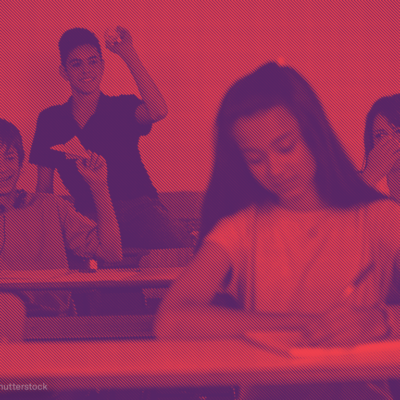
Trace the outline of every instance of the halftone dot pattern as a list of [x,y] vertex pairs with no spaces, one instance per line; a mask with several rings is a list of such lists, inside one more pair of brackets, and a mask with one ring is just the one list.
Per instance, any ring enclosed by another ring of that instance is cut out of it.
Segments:
[[[185,233],[180,251],[159,250],[137,256],[131,265],[147,267],[186,265],[200,229],[200,206],[213,166],[213,126],[221,99],[233,82],[269,60],[275,60],[280,66],[290,65],[302,74],[316,91],[341,142],[357,168],[361,166],[364,154],[362,135],[366,113],[377,98],[399,92],[399,5],[397,1],[379,2],[318,2],[314,1],[224,2],[127,2],[37,1],[33,3],[4,0],[0,6],[2,28],[1,49],[0,116],[14,123],[22,133],[25,151],[29,154],[38,114],[48,107],[64,103],[69,95],[69,86],[59,75],[57,42],[63,31],[78,26],[87,27],[100,38],[106,64],[102,85],[103,92],[115,96],[139,92],[123,61],[104,49],[103,34],[107,27],[124,26],[133,33],[136,50],[165,98],[169,109],[168,118],[153,125],[151,134],[140,140],[141,157],[157,190],[168,193],[161,200],[176,223],[173,228]],[[18,382],[30,382],[36,370],[37,384],[47,383],[51,391],[88,389],[93,391],[84,393],[70,392],[70,398],[134,398],[150,400],[181,399],[206,399],[269,398],[343,398],[387,398],[387,388],[381,383],[275,388],[268,389],[257,387],[239,393],[237,386],[249,383],[303,383],[312,380],[373,380],[399,376],[398,353],[366,360],[364,364],[346,360],[334,370],[331,365],[308,364],[291,374],[260,373],[254,360],[265,361],[265,353],[237,342],[206,343],[198,347],[170,346],[165,342],[120,340],[112,342],[78,342],[31,343],[31,348],[0,346],[0,386],[3,382],[3,365]],[[20,334],[21,302],[15,298],[0,294],[0,333],[6,330],[11,340]],[[117,332],[122,320],[106,315],[104,320],[84,320],[80,329],[93,329],[100,323],[102,331]],[[36,185],[36,167],[26,161],[18,186],[33,193]],[[165,291],[149,289],[145,293],[145,312],[154,305],[154,311]],[[220,389],[155,389],[159,387],[211,386],[227,386]],[[56,172],[54,187],[57,194],[69,195]],[[54,318],[52,329],[67,330],[62,317]],[[148,328],[148,320],[137,321],[135,326]],[[310,237],[316,235],[315,229],[310,227]],[[392,239],[398,237],[394,226]],[[350,297],[354,291],[345,287]],[[298,360],[289,365],[302,365]],[[70,315],[77,313],[72,306]],[[15,316],[12,320],[2,314]]]

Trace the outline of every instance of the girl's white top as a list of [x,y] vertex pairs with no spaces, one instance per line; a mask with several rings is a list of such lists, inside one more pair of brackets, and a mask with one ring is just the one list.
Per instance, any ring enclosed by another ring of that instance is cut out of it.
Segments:
[[276,207],[263,207],[258,209],[252,206],[218,222],[205,240],[217,243],[225,249],[231,261],[232,267],[232,277],[226,291],[244,305],[250,293],[254,293],[254,308],[260,312],[299,313],[320,313],[333,308],[363,270],[368,269],[368,272],[360,284],[356,286],[352,298],[355,307],[373,307],[384,304],[391,282],[396,255],[400,248],[400,206],[389,200],[380,200],[367,205],[358,206],[351,209],[335,209],[300,212],[286,210]]

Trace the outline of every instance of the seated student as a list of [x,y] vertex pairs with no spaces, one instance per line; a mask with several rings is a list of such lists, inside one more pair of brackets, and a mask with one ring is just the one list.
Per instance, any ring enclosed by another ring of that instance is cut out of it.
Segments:
[[[364,134],[364,139],[366,159],[364,170],[362,171],[361,176],[367,184],[384,192],[388,192],[391,198],[400,203],[400,94],[381,98],[374,103],[366,118],[366,124]],[[390,302],[400,303],[400,276],[394,275],[394,284],[388,300]]]
[[[301,338],[292,345],[303,346],[352,346],[360,343],[388,338],[390,330],[384,301],[388,290],[394,262],[400,251],[400,206],[364,183],[345,154],[330,125],[319,101],[308,83],[293,69],[269,63],[235,83],[225,95],[217,117],[217,137],[214,169],[204,203],[199,247],[191,265],[173,285],[160,307],[155,326],[156,337],[194,338],[203,337],[217,338],[242,337],[249,330],[286,330],[298,332]],[[391,398],[386,382],[323,384],[241,388],[242,399],[362,399]],[[215,297],[220,292],[231,294],[239,309],[212,305]]]
[[123,247],[156,248],[181,247],[185,245],[178,228],[174,226],[160,201],[156,191],[142,162],[138,147],[139,138],[150,133],[151,124],[164,118],[167,114],[167,106],[160,92],[142,64],[133,46],[130,32],[118,26],[120,41],[107,41],[106,46],[110,51],[120,56],[127,66],[138,87],[142,100],[133,95],[124,95],[113,97],[102,94],[100,87],[105,66],[99,41],[94,34],[85,29],[77,28],[66,31],[59,40],[59,47],[61,59],[60,74],[70,84],[72,95],[66,104],[51,107],[41,112],[38,118],[36,130],[29,161],[38,166],[38,177],[37,192],[53,193],[53,170],[57,169],[64,184],[74,199],[76,211],[94,218],[95,208],[93,198],[88,185],[80,175],[74,163],[66,159],[62,153],[50,149],[53,145],[64,144],[76,135],[84,147],[104,157],[108,165],[110,194],[113,202],[120,227]]
[[[108,190],[107,179],[107,165],[102,157],[92,153],[90,160],[76,160],[77,169],[90,188],[94,200],[97,213],[97,224],[77,212],[70,203],[55,195],[40,193],[33,194],[16,188],[23,162],[24,154],[21,135],[16,127],[3,119],[0,119],[0,272],[6,271],[68,269],[66,254],[66,248],[80,256],[114,262],[122,259],[121,239],[117,222]],[[27,309],[27,315],[67,315],[71,308],[70,291],[24,291],[16,293],[24,302]]]

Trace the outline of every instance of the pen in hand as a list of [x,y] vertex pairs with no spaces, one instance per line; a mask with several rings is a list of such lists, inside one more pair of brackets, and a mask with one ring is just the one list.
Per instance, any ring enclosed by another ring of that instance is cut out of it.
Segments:
[[372,270],[373,269],[373,265],[371,262],[367,267],[359,272],[359,273],[350,283],[345,289],[343,294],[344,298],[348,298],[355,290],[359,288],[361,284],[365,281],[368,275]]

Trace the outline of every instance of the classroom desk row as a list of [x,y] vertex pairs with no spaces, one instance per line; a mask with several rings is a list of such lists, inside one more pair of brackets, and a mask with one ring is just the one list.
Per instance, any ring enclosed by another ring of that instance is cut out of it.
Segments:
[[168,285],[177,278],[184,268],[180,267],[171,267],[167,268],[148,268],[126,269],[101,269],[94,272],[80,272],[71,270],[25,271],[0,271],[0,291],[27,290],[62,290],[85,289],[128,287],[149,287],[153,288],[158,287],[164,287]]
[[4,383],[13,382],[17,384],[47,384],[50,390],[113,389],[230,386],[306,383],[321,382],[332,382],[400,378],[400,341],[375,345],[372,350],[361,353],[311,358],[289,358],[276,355],[240,340],[224,340],[171,341],[163,340],[107,341],[6,344],[0,345],[0,382]]
[[[138,287],[144,290],[158,291],[169,286],[179,275],[183,271],[184,267],[173,267],[151,268],[147,267],[132,269],[101,269],[94,272],[85,272],[58,270],[40,271],[0,271],[0,291],[31,290],[90,290],[102,288],[115,288]],[[42,317],[26,318],[24,339],[33,340],[69,339],[122,338],[152,337],[152,315],[113,316]]]
[[[242,340],[203,340],[181,341],[151,339],[152,316],[106,316],[102,317],[73,317],[41,319],[31,319],[39,330],[44,330],[51,336],[58,332],[64,332],[64,339],[93,338],[97,340],[85,341],[26,342],[19,344],[0,343],[0,383],[31,384],[45,384],[52,390],[116,389],[230,386],[307,383],[318,382],[370,380],[400,378],[400,340],[372,345],[369,351],[316,357],[290,358],[277,355]],[[38,274],[36,270],[32,277],[23,276],[3,277],[0,281],[0,290],[62,289],[103,287],[167,285],[181,273],[181,268],[163,269],[143,270],[100,270],[95,273],[72,272],[62,275]],[[390,314],[394,326],[400,327],[400,311],[394,306]],[[121,340],[133,336],[149,339]],[[102,329],[110,333],[102,336]],[[128,324],[126,318],[133,320]],[[49,323],[47,328],[42,324]]]

